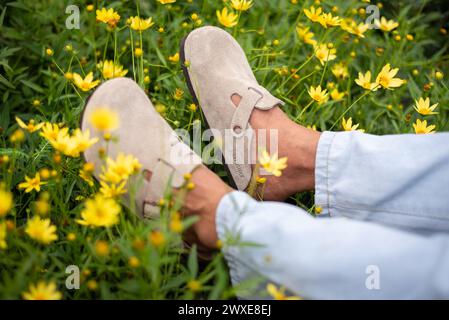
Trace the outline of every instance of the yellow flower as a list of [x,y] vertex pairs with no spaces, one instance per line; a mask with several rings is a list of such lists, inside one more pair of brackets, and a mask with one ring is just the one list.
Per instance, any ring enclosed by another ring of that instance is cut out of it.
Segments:
[[88,185],[92,187],[94,185],[94,181],[92,176],[93,168],[94,170],[94,165],[91,163],[85,163],[79,173],[79,175],[84,181],[88,183]]
[[51,57],[52,55],[53,57],[54,53],[53,49],[49,48],[46,49],[46,54]]
[[386,64],[378,75],[376,81],[379,84],[384,88],[386,89],[400,87],[403,83],[404,85],[404,80],[403,80],[399,78],[394,78],[394,76],[398,73],[399,69],[398,68],[392,69],[391,70],[390,64]]
[[338,63],[334,65],[331,70],[335,77],[339,79],[342,79],[348,77],[349,75],[347,66],[342,63]]
[[328,95],[327,91],[326,89],[322,90],[321,86],[316,87],[311,86],[308,92],[311,98],[317,102],[320,103],[327,101]]
[[102,240],[98,240],[95,244],[95,253],[99,256],[101,257],[105,257],[109,255],[109,250],[110,252],[109,246],[107,242]]
[[37,214],[41,216],[43,216],[47,215],[51,208],[51,206],[49,202],[48,201],[48,195],[46,196],[41,196],[34,204],[35,209]]
[[36,173],[35,177],[33,178],[29,178],[28,176],[24,176],[26,181],[19,184],[18,187],[20,189],[25,189],[26,194],[27,193],[30,193],[31,191],[36,190],[38,193],[42,187],[40,186],[45,184],[45,182],[41,182],[39,173]]
[[43,180],[48,180],[50,177],[51,173],[49,169],[47,168],[43,168],[39,170],[40,175]]
[[73,73],[73,80],[75,85],[84,92],[85,92],[89,91],[97,86],[101,82],[98,80],[94,81],[93,78],[93,74],[91,71],[84,79],[77,73]]
[[383,31],[388,32],[393,30],[399,26],[399,23],[398,23],[393,20],[388,20],[384,17],[381,17],[380,21],[376,19],[375,21],[375,25],[380,29]]
[[29,220],[28,220],[25,231],[28,236],[33,239],[45,245],[47,245],[54,241],[58,239],[58,237],[56,234],[56,226],[52,225],[50,219],[42,219],[36,216]]
[[113,138],[112,137],[111,133],[108,132],[103,134],[103,138],[105,141],[109,141]]
[[303,27],[300,25],[299,24],[296,28],[296,31],[299,37],[304,43],[309,44],[315,46],[317,43],[317,41],[313,39],[314,35],[314,33],[309,31],[310,29],[310,27]]
[[93,145],[98,142],[98,138],[90,138],[90,134],[89,130],[83,131],[79,130],[81,129],[76,129],[71,137],[70,137],[72,148],[66,152],[66,155],[74,158],[79,157],[80,153],[82,153],[88,149]]
[[52,129],[49,129],[49,131],[42,134],[53,147],[57,150],[65,154],[67,153],[72,146],[68,132],[68,128],[64,128],[60,130],[58,126],[54,125]]
[[427,121],[426,120],[422,121],[419,119],[417,119],[415,124],[413,124],[413,128],[414,128],[416,134],[433,134],[436,127],[435,125],[427,125]]
[[109,25],[112,29],[116,26],[120,19],[120,15],[112,8],[109,9],[103,8],[100,10],[96,10],[96,18],[97,22],[102,22]]
[[96,195],[94,199],[88,199],[85,203],[85,209],[81,213],[82,219],[77,219],[76,222],[82,225],[88,226],[99,227],[111,227],[119,222],[119,215],[121,211],[120,207],[115,201],[111,199],[107,199],[100,195]]
[[44,123],[37,124],[36,125],[34,120],[30,120],[28,124],[25,124],[20,118],[16,116],[15,119],[19,126],[20,127],[23,129],[27,130],[28,132],[32,133],[41,129],[44,125]]
[[364,76],[360,71],[358,74],[358,79],[355,80],[356,84],[367,90],[376,91],[379,87],[380,86],[376,83],[375,82],[371,83],[371,72],[369,71],[367,71]]
[[177,53],[172,56],[168,56],[170,57],[168,58],[170,62],[175,63],[179,62],[180,57],[179,54],[180,53]]
[[68,233],[67,236],[67,240],[70,241],[75,241],[76,239],[76,234],[72,232],[70,233]]
[[218,9],[216,12],[217,17],[219,22],[224,26],[230,28],[236,26],[238,22],[238,15],[233,12],[229,12],[228,14],[228,10],[225,6],[225,8],[223,8],[221,12]]
[[322,8],[320,7],[317,9],[316,10],[314,6],[311,6],[310,9],[305,9],[303,10],[305,14],[311,21],[316,22],[320,22],[322,12]]
[[369,29],[369,25],[364,23],[356,24],[354,21],[354,24],[352,24],[350,29],[347,30],[348,32],[357,36],[360,38],[365,38],[365,37],[364,33]]
[[187,287],[193,292],[197,292],[201,290],[202,288],[202,287],[201,283],[197,280],[191,280],[187,283]]
[[296,296],[291,296],[289,297],[285,295],[285,289],[283,288],[278,289],[275,285],[270,283],[270,284],[267,285],[266,289],[268,293],[272,296],[274,300],[301,300],[301,298]]
[[323,66],[325,62],[331,61],[336,59],[336,49],[334,48],[329,49],[328,45],[324,44],[319,44],[321,45],[315,46],[315,53],[316,59],[317,57]]
[[100,131],[111,131],[117,129],[119,125],[119,118],[117,113],[105,107],[100,107],[93,111],[90,116],[90,122],[92,126],[96,129]]
[[61,300],[62,294],[58,291],[55,282],[46,283],[41,281],[36,284],[38,285],[31,284],[29,287],[29,291],[22,294],[23,299],[28,300]]
[[118,63],[113,64],[115,63],[114,62],[110,60],[106,60],[106,61],[98,63],[97,68],[101,71],[104,78],[106,79],[110,79],[118,77],[124,77],[128,72],[128,70],[124,70],[122,65]]
[[92,291],[96,291],[98,288],[98,284],[96,280],[89,280],[87,283],[87,285],[88,289]]
[[253,5],[253,1],[251,0],[231,0],[232,8],[238,11],[245,11],[249,10],[252,6]]
[[287,166],[287,157],[280,158],[279,160],[278,155],[279,154],[275,153],[271,157],[266,150],[264,150],[261,155],[259,159],[259,162],[262,167],[269,173],[273,174],[274,176],[279,177],[282,175],[282,170],[283,170],[288,167]]
[[25,140],[25,134],[23,130],[19,129],[17,129],[11,134],[10,138],[9,138],[12,143],[19,143]]
[[86,10],[89,12],[92,12],[94,9],[94,5],[92,4],[90,4],[86,6]]
[[179,213],[175,213],[172,217],[170,223],[170,230],[175,233],[182,233],[184,229],[184,226],[182,221],[181,216]]
[[126,156],[122,153],[120,153],[115,160],[108,158],[106,160],[106,164],[107,168],[104,167],[102,168],[103,172],[100,176],[100,180],[114,184],[118,184],[123,181],[127,180],[130,176],[136,173],[140,170],[141,166],[140,162],[135,158],[131,154]]
[[8,246],[7,245],[6,239],[7,233],[7,226],[6,222],[0,222],[0,249],[5,250],[3,249],[7,249]]
[[167,4],[175,3],[177,1],[175,0],[158,0],[158,2],[164,5]]
[[145,240],[142,240],[144,239],[137,237],[139,238],[134,239],[132,243],[132,246],[134,249],[139,251],[144,250],[146,245]]
[[79,129],[76,129],[72,136],[64,135],[59,135],[55,143],[52,144],[55,149],[63,153],[67,156],[76,158],[80,156],[80,153],[84,152],[94,144],[98,142],[98,138],[94,138],[90,139],[90,134],[89,130],[84,131],[84,132]]
[[256,178],[256,182],[259,184],[265,184],[267,180],[265,177],[263,177],[257,176]]
[[415,110],[422,115],[430,115],[437,114],[437,112],[434,112],[434,111],[438,105],[438,103],[431,106],[430,105],[430,99],[428,98],[425,99],[421,98],[419,100],[415,100]]
[[41,101],[37,99],[35,99],[32,101],[32,105],[35,107],[39,107],[41,105]]
[[134,55],[138,58],[143,56],[143,50],[140,48],[135,48],[134,53]]
[[192,190],[196,187],[195,183],[191,182],[188,182],[186,186],[187,190],[191,191]]
[[[359,126],[359,124],[352,124],[352,118],[350,117],[347,121],[344,117],[342,121],[342,126],[345,131],[356,131]],[[358,131],[364,132],[364,130],[359,129]]]
[[3,165],[9,162],[9,160],[10,160],[8,155],[2,155],[4,156],[0,156],[0,165]]
[[324,28],[326,28],[335,26],[339,26],[341,22],[341,19],[337,16],[333,17],[331,13],[323,13],[318,21]]
[[140,264],[140,260],[137,257],[133,256],[129,258],[128,262],[129,266],[133,268],[137,268]]
[[337,88],[336,88],[331,91],[330,95],[333,100],[338,101],[342,99],[343,99],[343,98],[345,94],[344,92],[339,92]]
[[[86,163],[85,163],[79,173],[79,175],[84,181],[88,183],[89,186],[93,186],[94,185],[94,181],[92,175],[93,172],[95,168],[95,165],[92,163],[88,162]],[[99,151],[100,155],[103,149],[101,147]]]
[[127,192],[126,188],[125,190],[126,180],[121,183],[117,185],[118,184],[108,184],[104,181],[100,181],[101,188],[99,190],[101,194],[102,195],[106,198],[116,198]]
[[150,17],[147,19],[143,19],[137,16],[129,18],[128,23],[130,24],[130,28],[136,31],[137,31],[141,32],[146,30],[152,26],[154,25],[154,23],[152,17]]
[[197,109],[197,105],[193,103],[189,105],[188,108],[190,111],[195,112]]
[[11,192],[4,190],[0,186],[0,218],[4,217],[11,209],[13,204],[13,196]]
[[179,101],[180,100],[182,99],[184,95],[184,91],[178,88],[175,91],[174,96],[173,94],[174,99]]
[[68,128],[62,128],[61,130],[57,124],[53,124],[49,122],[46,122],[42,128],[40,135],[50,142],[52,141],[56,141],[56,140],[61,133],[67,135],[68,133]]
[[14,221],[10,220],[5,220],[7,221],[4,221],[6,226],[6,230],[9,231],[13,231],[16,227],[16,225]]
[[164,234],[160,231],[156,230],[157,231],[152,231],[148,236],[150,241],[153,246],[158,247],[162,246],[165,242],[165,238]]

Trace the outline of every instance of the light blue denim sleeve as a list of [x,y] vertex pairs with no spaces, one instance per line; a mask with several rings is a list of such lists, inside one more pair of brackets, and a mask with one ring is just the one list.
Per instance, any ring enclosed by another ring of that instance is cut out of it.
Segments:
[[315,219],[299,208],[285,204],[269,202],[257,202],[244,193],[234,192],[222,198],[217,211],[217,230],[219,237],[226,244],[228,239],[233,238],[242,242],[257,243],[261,247],[232,245],[225,245],[223,251],[230,267],[232,280],[235,285],[258,274],[262,275],[270,281],[286,287],[304,298],[321,299],[430,299],[449,298],[449,235],[436,233],[431,236],[425,236],[379,225],[340,217]]
[[316,160],[315,181],[315,204],[323,209],[321,216],[328,217],[347,217],[353,219],[376,222],[408,230],[428,232],[449,232],[449,133],[441,133],[425,135],[408,135],[376,136],[355,132],[342,132],[338,133],[324,132],[320,139]]

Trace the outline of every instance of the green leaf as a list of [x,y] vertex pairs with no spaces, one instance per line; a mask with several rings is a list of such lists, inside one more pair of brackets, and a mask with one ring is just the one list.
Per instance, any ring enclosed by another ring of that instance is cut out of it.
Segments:
[[7,155],[10,157],[14,157],[12,156],[18,157],[24,159],[28,159],[31,157],[26,153],[16,149],[6,148],[0,148],[0,155]]
[[15,89],[16,87],[10,82],[0,74],[0,83],[5,85],[6,86],[11,89]]
[[44,93],[44,89],[42,88],[36,84],[27,80],[20,80],[23,84],[37,92],[42,93]]
[[194,280],[197,276],[198,272],[198,265],[197,250],[197,246],[195,245],[193,245],[190,252],[188,260],[188,268],[191,276]]
[[2,27],[4,22],[4,18],[6,13],[7,7],[5,7],[0,15],[0,31]]

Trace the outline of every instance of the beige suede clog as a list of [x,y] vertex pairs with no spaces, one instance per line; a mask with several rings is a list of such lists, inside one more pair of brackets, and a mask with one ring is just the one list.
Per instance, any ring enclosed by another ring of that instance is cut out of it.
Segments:
[[[184,72],[190,92],[195,102],[201,107],[209,128],[214,129],[214,138],[220,141],[224,160],[229,174],[235,185],[240,190],[244,190],[248,187],[252,174],[251,164],[254,164],[256,157],[255,135],[249,123],[252,111],[256,108],[262,110],[268,110],[284,103],[272,95],[264,88],[259,85],[251,69],[243,50],[237,42],[228,32],[216,27],[206,26],[192,31],[181,43],[180,54]],[[234,94],[241,96],[241,101],[238,107],[234,105],[231,99]]]
[[[136,192],[135,205],[140,216],[147,218],[158,218],[160,213],[158,203],[163,197],[168,183],[174,188],[180,188],[185,182],[184,175],[190,173],[202,163],[201,159],[185,144],[180,140],[178,136],[154,108],[151,102],[143,90],[133,81],[127,78],[117,78],[103,83],[90,97],[85,107],[81,121],[81,130],[89,129],[92,135],[99,138],[99,142],[85,152],[84,156],[86,161],[95,163],[95,171],[94,175],[98,180],[103,162],[99,155],[100,147],[107,151],[108,157],[115,159],[118,154],[133,155],[142,165],[140,177],[148,170],[152,173],[150,180],[144,179],[139,179],[142,183]],[[89,119],[92,112],[98,108],[106,108],[116,113],[120,122],[118,129],[112,132],[113,136],[118,138],[117,142],[105,142],[101,133],[91,126]]]

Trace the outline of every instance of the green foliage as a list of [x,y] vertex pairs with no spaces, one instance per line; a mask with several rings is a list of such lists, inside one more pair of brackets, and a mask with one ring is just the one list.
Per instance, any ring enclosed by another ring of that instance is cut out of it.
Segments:
[[[197,248],[185,249],[180,236],[170,231],[169,222],[175,211],[167,206],[162,221],[143,222],[125,209],[118,226],[106,230],[90,229],[76,224],[85,199],[90,198],[98,189],[97,185],[89,186],[79,175],[83,160],[63,157],[61,162],[55,161],[55,150],[37,133],[26,133],[26,140],[22,144],[12,143],[9,138],[18,128],[15,116],[27,121],[59,123],[74,129],[78,127],[80,115],[89,93],[84,93],[64,76],[70,71],[84,76],[93,71],[95,79],[104,79],[96,64],[106,59],[120,62],[128,71],[127,76],[135,79],[145,90],[157,108],[172,127],[191,131],[196,120],[204,124],[200,111],[188,108],[193,102],[186,87],[179,62],[172,62],[182,38],[201,24],[190,16],[197,13],[202,25],[219,25],[215,11],[227,5],[219,1],[179,1],[170,5],[163,5],[155,1],[94,1],[95,8],[115,8],[122,18],[114,31],[96,20],[94,11],[86,11],[87,2],[80,3],[81,30],[68,30],[65,24],[68,1],[52,0],[18,0],[0,4],[0,157],[8,155],[9,161],[0,162],[0,180],[14,195],[14,207],[5,219],[16,225],[8,231],[7,242],[8,248],[0,251],[0,298],[16,299],[34,283],[43,280],[56,282],[64,298],[189,299],[196,297],[215,299],[235,297],[235,289],[231,289],[223,256],[219,254],[211,262],[198,264]],[[436,6],[442,4],[419,1],[391,4],[380,10],[381,15],[400,23],[395,31],[368,30],[362,39],[339,28],[325,28],[308,20],[302,10],[312,5],[314,1],[256,0],[253,7],[242,13],[237,27],[229,29],[243,47],[259,82],[287,103],[283,109],[292,119],[304,126],[316,126],[317,130],[341,130],[342,117],[351,118],[370,134],[391,134],[414,133],[412,123],[417,119],[425,119],[439,131],[448,131],[449,97],[446,74],[440,79],[435,78],[435,72],[447,70],[447,35],[439,31],[444,17]],[[25,193],[16,189],[18,184],[44,168],[56,173],[43,188],[50,196],[51,209],[47,216],[57,228],[58,240],[47,246],[37,244],[25,234],[26,220],[36,214],[35,204],[39,199],[37,192]],[[398,76],[408,82],[396,90],[380,90],[368,94],[354,82],[360,72],[372,71],[374,78],[387,62],[400,69]],[[309,28],[320,43],[332,43],[338,58],[323,65],[314,57],[314,47],[302,42],[295,31],[298,23]],[[333,14],[353,19],[358,23],[365,21],[364,1],[320,1],[326,13],[337,7]],[[329,90],[336,88],[346,95],[339,101],[329,100],[322,104],[312,103],[307,89],[320,85]],[[82,273],[81,290],[64,290],[65,268],[70,265],[78,265]],[[126,24],[127,18],[139,14],[143,17],[152,17],[156,25],[141,33],[129,30]],[[414,99],[429,97],[433,103],[439,103],[438,114],[423,117],[413,109]],[[154,230],[161,230],[168,243],[161,248],[152,245],[148,237]],[[313,206],[310,193],[294,196],[292,202],[310,211]],[[105,257],[99,257],[95,250],[97,240],[107,241],[111,252]],[[331,70],[339,62],[348,68],[348,77],[338,80]],[[202,289],[197,293],[187,287],[190,280],[199,280]],[[240,285],[240,289],[252,291],[258,285],[251,282]],[[132,53],[137,46],[145,51],[141,60]],[[225,177],[224,167],[215,164],[213,168],[220,176]],[[131,268],[129,260],[135,256],[141,264]],[[177,88],[185,92],[180,99],[173,98]],[[53,57],[46,54],[47,49],[53,50]],[[68,235],[73,233],[77,239],[69,240]],[[183,221],[186,227],[194,221]]]

